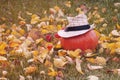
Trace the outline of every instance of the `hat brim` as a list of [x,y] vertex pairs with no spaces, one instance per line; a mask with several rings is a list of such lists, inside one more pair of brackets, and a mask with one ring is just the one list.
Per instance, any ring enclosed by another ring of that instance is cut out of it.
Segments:
[[93,28],[90,28],[86,30],[75,31],[71,31],[65,32],[67,31],[63,30],[58,31],[58,35],[62,37],[67,38],[76,36],[84,34],[91,30]]

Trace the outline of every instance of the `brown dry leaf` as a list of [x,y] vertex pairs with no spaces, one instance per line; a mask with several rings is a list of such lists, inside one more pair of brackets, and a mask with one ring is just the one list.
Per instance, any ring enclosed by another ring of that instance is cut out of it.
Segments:
[[117,2],[115,3],[114,4],[115,7],[120,7],[120,2]]
[[86,78],[89,80],[99,80],[99,78],[98,77],[94,75],[91,75]]
[[75,59],[76,63],[76,67],[77,71],[81,73],[83,75],[84,75],[83,70],[82,72],[81,65],[82,61],[78,58]]
[[65,56],[65,57],[69,64],[70,62],[70,64],[74,63],[73,59],[71,57],[67,56]]
[[17,47],[21,44],[20,43],[11,41],[9,44],[9,47],[13,47],[11,48]]
[[3,56],[0,56],[0,62],[7,61],[7,58]]
[[27,23],[24,21],[19,21],[20,26],[21,25],[25,25]]
[[71,1],[66,1],[64,5],[69,8],[71,7]]
[[18,76],[20,77],[19,80],[25,80],[25,77],[21,75]]
[[111,69],[113,70],[109,70],[106,72],[111,72],[120,76],[120,69]]
[[91,70],[95,70],[102,69],[104,67],[102,66],[95,66],[88,64],[87,65],[88,69]]
[[67,51],[62,49],[63,50],[59,50],[58,53],[59,56],[63,56],[67,54]]
[[120,69],[111,69],[113,70],[109,70],[111,71],[115,74],[116,74],[120,75]]
[[9,79],[4,77],[0,77],[0,80],[9,80]]
[[5,78],[6,75],[7,77],[8,71],[3,70],[2,73],[2,74]]
[[108,10],[106,8],[102,8],[102,13],[104,13]]
[[116,62],[120,62],[120,58],[116,57],[115,57],[111,59],[113,60],[112,61]]
[[116,30],[112,30],[111,33],[112,35],[117,37],[120,36],[120,33]]
[[54,65],[48,60],[46,60],[44,64],[45,66],[50,67]]
[[25,73],[25,74],[29,74],[34,73],[37,69],[37,67],[35,66],[30,66],[25,68],[24,67]]
[[28,37],[30,37],[34,40],[36,40],[40,38],[40,31],[38,29],[34,28],[33,29],[32,28],[28,34]]
[[68,61],[65,61],[61,58],[54,58],[54,62],[53,62],[55,66],[55,67],[59,68],[63,68],[64,66],[67,62]]
[[101,65],[106,65],[106,59],[103,57],[96,57],[95,59],[95,63]]

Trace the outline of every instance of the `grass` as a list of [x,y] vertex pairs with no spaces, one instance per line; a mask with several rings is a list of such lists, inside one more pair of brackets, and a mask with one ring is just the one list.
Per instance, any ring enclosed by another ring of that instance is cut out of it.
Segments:
[[[72,6],[71,8],[67,8],[67,7],[63,5],[66,0],[1,0],[0,3],[0,24],[7,24],[10,28],[11,26],[11,25],[15,23],[18,24],[19,20],[18,19],[18,14],[21,12],[22,17],[26,19],[27,23],[30,23],[30,15],[29,17],[26,13],[26,11],[28,11],[35,14],[39,15],[40,17],[44,17],[44,11],[46,10],[48,11],[50,7],[59,6],[64,9],[65,9],[65,14],[67,15],[68,13],[74,15],[78,14],[75,11],[75,10],[77,6],[84,3],[91,8],[90,10],[91,12],[94,11],[94,7],[98,7],[98,11],[102,17],[104,17],[106,20],[106,24],[107,22],[108,26],[102,33],[108,34],[111,30],[115,28],[116,22],[120,23],[120,7],[115,7],[114,4],[116,2],[120,2],[119,0],[69,0],[72,2]],[[86,61],[82,63],[82,69],[84,70],[85,74],[86,75],[82,75],[76,71],[74,63],[73,65],[67,65],[65,70],[63,70],[63,71],[65,78],[64,80],[87,80],[86,77],[90,75],[96,75],[100,77],[100,80],[119,80],[120,78],[120,76],[115,74],[109,73],[107,73],[107,69],[118,68],[120,68],[120,64],[115,62],[111,62],[113,61],[111,59],[107,64],[104,69],[100,70],[89,71],[86,67],[87,62]],[[11,80],[18,80],[19,76],[19,74],[24,74],[24,72],[21,66],[18,66],[14,68],[10,68],[6,69],[9,70],[9,74],[7,77]],[[39,67],[38,72],[37,71],[34,75],[33,73],[33,80],[50,80],[55,80],[55,78],[48,76],[44,79],[44,77],[40,75],[39,71],[44,70],[46,70],[44,66],[39,64],[36,65]],[[27,60],[22,58],[18,59],[23,62],[24,67],[28,66],[29,64],[25,63],[27,62]],[[107,12],[103,14],[101,11],[102,8],[106,8],[107,10]],[[115,21],[112,19],[114,15],[115,16],[118,18],[117,22]],[[103,23],[99,23],[101,24],[97,24],[97,28],[99,29]],[[108,55],[106,56],[104,51],[103,54],[100,55],[107,57],[110,55]],[[116,9],[119,11],[117,13],[113,11]],[[0,68],[0,75],[2,70]],[[92,20],[91,22],[92,24],[94,20]],[[46,15],[49,15],[49,11],[48,14]],[[120,57],[119,55],[116,56]]]

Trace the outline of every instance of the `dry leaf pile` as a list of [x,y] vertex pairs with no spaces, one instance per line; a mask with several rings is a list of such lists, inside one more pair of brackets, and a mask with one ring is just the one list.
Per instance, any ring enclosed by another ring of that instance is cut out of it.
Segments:
[[[82,66],[83,63],[88,63],[87,67],[89,71],[93,70],[104,69],[105,66],[107,66],[107,62],[111,59],[111,60],[116,62],[120,62],[120,59],[115,55],[120,55],[120,26],[119,22],[116,22],[115,27],[115,29],[111,31],[108,35],[103,34],[102,31],[104,31],[108,27],[106,19],[102,17],[101,16],[98,11],[99,7],[94,7],[94,11],[88,13],[88,20],[90,20],[94,18],[94,22],[92,22],[96,25],[95,30],[97,34],[99,37],[99,42],[98,47],[94,50],[88,50],[84,51],[84,52],[79,49],[74,50],[76,51],[66,50],[62,49],[59,39],[59,36],[57,35],[57,31],[63,29],[67,23],[67,21],[64,17],[64,12],[60,7],[56,6],[54,8],[50,8],[49,11],[50,11],[50,15],[43,18],[42,18],[36,14],[30,13],[31,12],[27,12],[25,13],[31,17],[31,19],[30,23],[27,23],[26,20],[19,15],[18,18],[20,19],[19,24],[13,24],[12,26],[8,27],[8,26],[4,24],[0,25],[0,68],[2,71],[2,79],[7,80],[7,76],[12,70],[14,74],[20,69],[21,70],[19,74],[15,74],[19,77],[19,80],[23,80],[27,79],[32,80],[32,75],[38,74],[43,76],[44,79],[46,75],[49,76],[56,77],[56,80],[61,80],[65,77],[63,72],[67,67],[67,65],[74,65],[74,68],[76,68],[76,73],[77,71],[82,75],[83,75],[87,73]],[[88,76],[89,80],[98,80],[99,78],[93,75],[94,76]],[[120,74],[120,69],[112,69],[111,72]],[[108,59],[108,57],[101,56],[99,56],[102,54],[115,56]],[[71,2],[65,2],[66,7],[71,7]],[[98,29],[96,28],[98,23],[99,24],[102,23],[104,24]],[[106,13],[106,8],[101,9],[102,13]],[[39,66],[43,66],[43,68],[39,70]],[[119,6],[119,4],[115,4],[115,6]],[[79,13],[81,12],[79,9]]]

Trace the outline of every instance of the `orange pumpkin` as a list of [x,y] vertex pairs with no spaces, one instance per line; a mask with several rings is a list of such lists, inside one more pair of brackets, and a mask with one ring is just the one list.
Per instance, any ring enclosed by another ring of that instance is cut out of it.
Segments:
[[98,43],[98,37],[95,32],[94,30],[91,30],[86,33],[78,36],[67,38],[60,38],[61,44],[64,49],[69,50],[74,50],[79,48],[80,49],[84,51],[84,50],[89,49],[93,49],[91,50],[95,49]]

